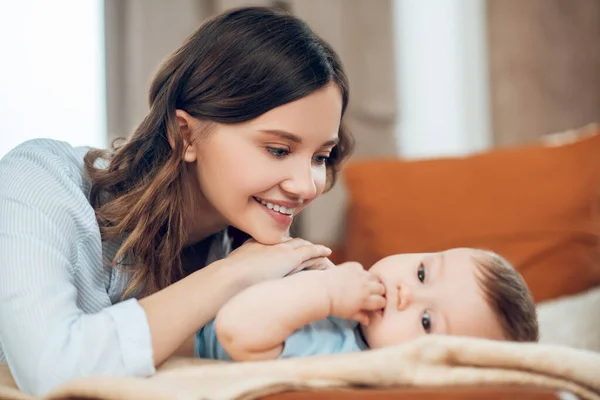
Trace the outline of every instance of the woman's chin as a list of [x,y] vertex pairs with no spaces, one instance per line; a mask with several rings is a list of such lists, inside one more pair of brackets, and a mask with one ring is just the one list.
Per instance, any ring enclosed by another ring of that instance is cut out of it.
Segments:
[[272,230],[273,231],[263,231],[247,232],[251,237],[258,242],[265,245],[274,245],[282,242],[289,236],[288,232],[284,232]]

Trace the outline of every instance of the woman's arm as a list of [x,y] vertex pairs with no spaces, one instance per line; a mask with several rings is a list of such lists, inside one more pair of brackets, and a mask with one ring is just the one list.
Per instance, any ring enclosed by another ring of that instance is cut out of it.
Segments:
[[194,333],[211,320],[223,304],[246,286],[245,280],[225,265],[226,259],[214,263],[194,273],[182,280],[158,292],[139,301],[146,314],[152,337],[152,343],[154,363],[158,365],[175,353],[179,355],[193,356],[193,347]]
[[37,395],[42,395],[63,382],[81,376],[96,374],[130,376],[146,376],[154,372],[151,337],[145,313],[136,300],[132,299],[113,305],[105,284],[109,272],[103,268],[101,240],[94,214],[82,189],[80,155],[64,143],[38,140],[26,143],[8,154],[0,161],[0,290],[0,344],[12,374],[21,390]]
[[[292,255],[288,264],[276,264],[260,258],[281,260],[283,256],[276,256],[283,249],[275,245],[268,249],[258,248],[250,255],[240,252],[234,257],[214,263],[166,289],[141,300],[131,299],[113,304],[115,293],[108,294],[106,284],[108,271],[102,265],[102,243],[95,216],[82,188],[81,155],[64,143],[41,140],[28,143],[11,152],[0,161],[0,303],[0,347],[20,390],[40,396],[57,386],[76,377],[95,375],[128,376],[147,376],[154,373],[156,367],[216,314],[219,307],[231,296],[246,286],[264,279],[282,276],[307,259],[329,255],[329,250],[321,246],[308,245],[285,249],[283,255]],[[112,282],[113,287],[120,287],[122,281]]]
[[81,154],[64,143],[38,139],[23,145],[6,155],[0,162],[0,283],[0,346],[13,376],[21,390],[40,396],[57,386],[76,377],[95,375],[126,376],[147,376],[199,329],[214,317],[220,306],[241,289],[262,280],[282,277],[308,260],[330,255],[330,249],[294,239],[276,246],[263,246],[256,243],[241,247],[225,259],[214,263],[161,291],[141,300],[131,299],[112,304],[119,293],[108,293],[111,289],[120,290],[124,277],[106,286],[109,272],[103,267],[102,243],[94,212],[87,199],[82,183]]

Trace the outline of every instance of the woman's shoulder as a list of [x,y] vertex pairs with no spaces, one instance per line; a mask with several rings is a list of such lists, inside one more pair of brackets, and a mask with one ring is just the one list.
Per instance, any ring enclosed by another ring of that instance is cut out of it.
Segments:
[[32,175],[45,175],[48,182],[50,177],[59,182],[64,181],[69,181],[81,187],[85,185],[84,172],[84,156],[91,149],[87,147],[75,147],[66,142],[50,139],[33,139],[24,142],[12,149],[0,161],[0,178],[16,179],[23,182]]
[[89,220],[93,213],[89,204],[88,195],[89,185],[85,177],[84,158],[89,148],[81,147],[74,147],[65,142],[48,139],[33,139],[25,142],[14,148],[0,160],[0,186],[2,190],[0,197],[0,202],[4,202],[6,206],[17,202],[28,207],[46,211],[52,215],[63,211],[78,220]]
[[15,159],[26,159],[40,163],[55,163],[65,165],[71,164],[79,166],[83,166],[83,156],[91,149],[87,147],[75,147],[66,142],[52,139],[45,139],[41,138],[28,140],[18,145],[7,153],[2,159],[0,163],[4,164]]

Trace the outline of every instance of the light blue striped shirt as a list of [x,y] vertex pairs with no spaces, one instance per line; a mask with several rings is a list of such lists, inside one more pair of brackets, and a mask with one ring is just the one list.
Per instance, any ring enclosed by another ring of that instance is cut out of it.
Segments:
[[[72,378],[93,375],[128,376],[148,376],[155,372],[150,331],[144,310],[134,297],[121,302],[121,296],[128,282],[128,274],[109,266],[121,243],[102,242],[95,214],[88,200],[89,184],[84,177],[83,157],[89,148],[75,148],[63,142],[40,139],[26,142],[7,154],[0,162],[0,361],[6,361],[19,387],[30,394],[41,395]],[[206,263],[222,257],[226,252],[226,236],[221,234],[213,242]]]

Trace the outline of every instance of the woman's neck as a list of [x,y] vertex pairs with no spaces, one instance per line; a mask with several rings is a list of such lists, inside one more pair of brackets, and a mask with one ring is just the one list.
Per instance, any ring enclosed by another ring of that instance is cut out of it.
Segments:
[[224,229],[229,225],[221,223],[216,223],[211,225],[207,225],[201,222],[205,221],[200,221],[196,223],[191,222],[186,231],[187,233],[184,244],[184,247],[188,247],[195,244],[200,242],[210,236]]
[[228,223],[223,217],[202,194],[199,187],[195,187],[186,197],[184,208],[184,220],[186,236],[184,246],[187,247],[199,242],[214,234],[228,227]]

